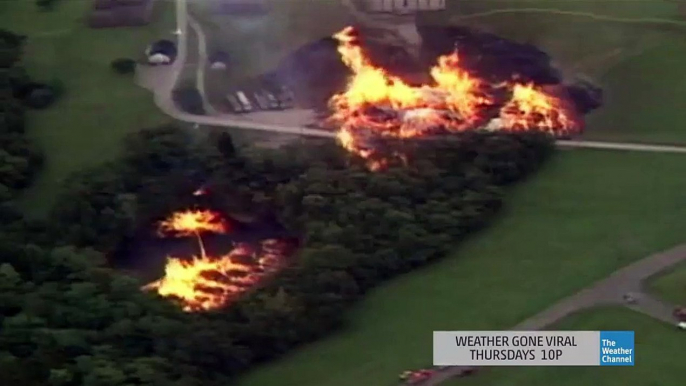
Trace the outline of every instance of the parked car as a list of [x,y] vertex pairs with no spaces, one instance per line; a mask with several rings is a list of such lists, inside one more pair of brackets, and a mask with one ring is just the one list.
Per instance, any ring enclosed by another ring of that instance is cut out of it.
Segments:
[[253,98],[256,102],[257,106],[262,110],[269,110],[269,105],[265,97],[258,91],[254,92],[253,93]]
[[250,101],[247,97],[243,91],[237,91],[235,95],[238,100],[241,104],[243,108],[244,112],[250,112],[254,109]]
[[290,89],[285,86],[281,86],[278,91],[277,98],[280,104],[282,109],[289,109],[294,107],[294,94]]
[[275,110],[281,109],[283,108],[281,104],[275,96],[270,92],[265,90],[264,95],[267,100],[270,109]]
[[279,87],[279,91],[284,97],[288,99],[293,100],[295,99],[295,96],[291,88],[285,85],[280,85]]
[[245,110],[240,102],[236,96],[229,93],[226,97],[228,103],[232,112],[237,113],[241,113],[245,112]]

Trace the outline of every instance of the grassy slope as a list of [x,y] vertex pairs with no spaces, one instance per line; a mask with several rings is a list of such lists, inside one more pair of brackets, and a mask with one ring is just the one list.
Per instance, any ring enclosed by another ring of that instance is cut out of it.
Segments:
[[686,98],[686,41],[683,36],[666,38],[662,44],[620,64],[608,72],[603,78],[602,82],[607,91],[606,105],[591,116],[589,120],[589,137],[602,139],[646,142],[686,144],[686,111],[683,107],[683,102]]
[[664,29],[642,23],[622,23],[621,19],[635,19],[655,18],[671,20],[676,17],[675,5],[661,0],[635,1],[630,0],[619,2],[612,1],[538,0],[485,0],[487,1],[448,2],[449,10],[444,13],[435,13],[436,22],[447,21],[454,24],[469,24],[485,28],[503,36],[520,41],[528,41],[540,46],[550,53],[566,68],[595,57],[599,57],[617,48],[624,49],[643,44],[655,35],[664,34]]
[[310,386],[384,385],[393,382],[398,372],[404,369],[425,366],[431,362],[431,330],[503,329],[509,327],[622,266],[655,252],[683,242],[683,228],[686,224],[686,208],[681,203],[686,180],[680,178],[685,160],[684,156],[575,150],[562,152],[538,175],[512,192],[507,203],[508,212],[491,228],[473,238],[456,251],[455,255],[435,265],[395,280],[372,293],[352,314],[350,329],[336,336],[304,348],[282,360],[248,375],[239,385],[296,384]]
[[53,12],[39,12],[33,1],[3,1],[0,7],[0,23],[5,28],[28,35],[25,62],[34,77],[45,80],[57,78],[64,82],[66,94],[56,105],[45,111],[31,113],[29,117],[29,132],[46,152],[47,165],[34,187],[26,192],[23,204],[29,213],[39,215],[48,209],[61,181],[71,173],[84,167],[99,163],[116,155],[119,150],[118,143],[126,133],[167,120],[155,107],[150,93],[136,86],[131,78],[115,75],[109,67],[111,60],[120,57],[139,57],[146,45],[153,39],[168,36],[174,25],[170,2],[159,2],[154,24],[147,27],[94,30],[87,28],[84,19],[93,2],[85,0],[58,1]]
[[658,277],[651,281],[648,286],[649,290],[656,295],[674,304],[681,305],[686,304],[686,264],[681,264],[674,270],[664,275]]
[[632,330],[636,332],[636,365],[632,367],[536,367],[498,368],[490,369],[472,378],[459,379],[447,382],[444,386],[518,386],[522,385],[533,386],[585,386],[589,385],[618,386],[632,385],[637,386],[674,386],[683,385],[683,348],[686,343],[686,335],[682,332],[676,331],[673,326],[662,323],[626,309],[616,308],[602,308],[576,314],[561,322],[556,328],[562,330]]

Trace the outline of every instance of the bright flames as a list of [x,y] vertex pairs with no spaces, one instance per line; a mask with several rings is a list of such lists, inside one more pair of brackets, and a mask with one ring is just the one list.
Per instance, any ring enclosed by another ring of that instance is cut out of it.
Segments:
[[[515,82],[493,85],[472,75],[461,67],[460,58],[457,52],[439,57],[437,63],[430,71],[431,81],[428,85],[412,86],[381,68],[372,64],[364,52],[354,28],[348,27],[333,36],[339,41],[338,50],[342,60],[353,73],[344,92],[334,95],[330,101],[331,116],[329,120],[339,128],[338,139],[342,146],[366,159],[372,158],[374,150],[363,144],[365,138],[377,136],[401,138],[410,138],[440,132],[458,132],[488,127],[493,130],[516,131],[534,130],[548,132],[555,135],[567,135],[579,132],[583,128],[573,109],[562,99],[533,84],[520,84]],[[507,88],[511,94],[511,99],[499,108],[492,91]]]
[[569,112],[573,109],[562,99],[544,93],[534,85],[530,84],[525,85],[515,84],[512,91],[512,99],[499,111],[503,129],[514,131],[523,131],[532,130],[545,131],[554,134],[570,134],[579,129],[578,119]]
[[159,223],[158,235],[162,237],[170,236],[187,236],[196,235],[202,233],[211,233],[220,234],[227,233],[229,229],[228,223],[217,213],[207,210],[189,210],[185,211],[173,213],[173,215]]
[[187,211],[175,213],[166,220],[160,223],[158,234],[163,235],[185,236],[194,234],[197,238],[200,253],[188,259],[168,256],[163,277],[143,287],[144,290],[153,290],[162,296],[177,299],[181,304],[184,311],[190,312],[205,311],[223,307],[253,287],[267,276],[275,272],[281,265],[284,255],[281,243],[277,240],[269,240],[262,242],[256,249],[246,244],[237,244],[229,253],[218,256],[211,256],[206,253],[200,233],[207,232],[222,234],[227,232],[226,222],[218,214],[208,211]]

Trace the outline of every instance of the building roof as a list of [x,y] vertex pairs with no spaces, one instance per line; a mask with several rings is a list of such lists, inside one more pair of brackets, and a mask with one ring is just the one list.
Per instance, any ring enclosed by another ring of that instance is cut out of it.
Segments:
[[422,11],[429,11],[444,10],[446,7],[446,0],[360,0],[364,3],[366,11],[373,12],[408,13]]

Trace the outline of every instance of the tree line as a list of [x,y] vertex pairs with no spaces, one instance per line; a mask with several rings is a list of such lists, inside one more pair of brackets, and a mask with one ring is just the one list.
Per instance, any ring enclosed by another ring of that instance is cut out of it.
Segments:
[[[67,181],[46,221],[26,221],[17,210],[4,212],[0,233],[0,384],[17,385],[83,386],[164,385],[192,386],[223,385],[247,369],[280,356],[299,345],[319,338],[342,326],[347,309],[379,283],[439,259],[467,236],[489,224],[501,209],[506,188],[530,175],[552,154],[553,142],[544,134],[465,133],[446,141],[416,141],[379,144],[389,157],[400,149],[405,157],[392,159],[383,172],[370,172],[363,161],[331,142],[311,141],[273,151],[237,148],[225,130],[206,133],[169,126],[141,130],[126,137],[120,158],[74,175]],[[196,200],[191,193],[201,186],[208,188],[205,205],[229,213],[245,212],[258,217],[277,220],[301,237],[301,248],[287,268],[228,308],[206,313],[185,314],[173,302],[139,290],[141,284],[132,275],[112,269],[107,259],[118,246],[172,211],[189,207]]]
[[20,190],[29,186],[35,176],[43,164],[43,153],[26,137],[26,108],[32,108],[38,109],[48,107],[54,100],[54,93],[47,85],[33,81],[29,76],[20,61],[25,38],[8,31],[0,29],[0,203],[5,203],[16,196]]

